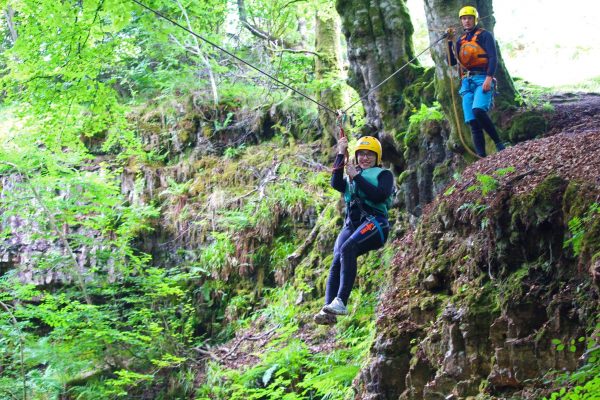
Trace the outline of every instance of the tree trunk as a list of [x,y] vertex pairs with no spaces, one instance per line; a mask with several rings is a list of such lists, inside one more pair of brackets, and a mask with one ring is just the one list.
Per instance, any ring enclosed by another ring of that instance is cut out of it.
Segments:
[[[431,49],[432,57],[435,63],[436,77],[436,89],[439,100],[449,118],[452,129],[452,133],[449,145],[453,150],[461,152],[463,139],[472,148],[470,129],[464,124],[460,97],[458,93],[460,82],[456,68],[448,66],[447,41],[443,41]],[[462,0],[424,0],[425,11],[431,44],[435,41],[445,32],[448,27],[454,27],[458,36],[463,32],[457,13],[464,4]],[[515,96],[516,92],[511,78],[507,71],[498,48],[498,66],[496,72],[496,76],[498,83],[498,92],[495,100],[496,108],[492,115],[515,105]],[[479,25],[493,34],[495,23],[493,13],[492,0],[478,0],[473,2],[479,13]],[[461,132],[463,138],[458,137]]]
[[[341,28],[339,18],[334,9],[332,2],[319,7],[316,11],[315,26],[315,50],[318,55],[316,59],[315,68],[316,79],[324,83],[322,88],[318,94],[319,101],[334,110],[343,108],[343,85],[339,84],[338,80],[342,73],[341,64],[341,45],[340,41],[341,33]],[[337,137],[336,116],[330,112],[319,107],[318,112],[320,123],[327,135],[324,135],[323,140],[325,145],[331,144]]]
[[453,171],[449,161],[454,157],[446,145],[449,135],[447,125],[440,123],[430,124],[426,127],[409,126],[409,117],[423,105],[431,106],[435,99],[433,70],[420,67],[416,61],[406,64],[415,57],[412,42],[413,28],[405,0],[337,0],[337,8],[342,17],[342,27],[347,40],[350,66],[350,83],[363,96],[403,66],[404,68],[383,85],[369,94],[363,102],[366,111],[368,127],[363,132],[377,136],[383,144],[383,162],[397,174],[398,192],[396,198],[399,207],[407,211],[413,220],[419,217],[424,206],[429,203],[447,182]]
[[7,5],[7,7],[5,11],[6,23],[9,30],[11,42],[14,44],[16,41],[18,37],[16,29],[14,22],[14,16],[15,12],[13,8],[9,5]]
[[405,127],[407,114],[411,109],[410,100],[405,98],[404,89],[413,83],[422,73],[422,69],[416,64],[412,64],[367,96],[368,92],[415,56],[411,38],[413,28],[405,0],[336,0],[336,7],[342,19],[342,29],[347,41],[350,68],[349,75],[349,84],[357,90],[363,99],[368,124],[374,128],[384,147],[384,158],[395,157],[394,164],[402,163],[401,156],[397,153],[394,138],[395,133]]
[[[212,67],[209,60],[206,56],[202,50],[199,42],[196,36],[192,35],[191,36],[194,43],[193,51],[199,58],[204,66],[209,79],[209,82],[211,87],[211,91],[213,98],[213,102],[216,108],[219,102],[219,96],[215,78]],[[180,0],[176,0],[177,4],[185,19],[189,30],[193,31],[187,12]]]

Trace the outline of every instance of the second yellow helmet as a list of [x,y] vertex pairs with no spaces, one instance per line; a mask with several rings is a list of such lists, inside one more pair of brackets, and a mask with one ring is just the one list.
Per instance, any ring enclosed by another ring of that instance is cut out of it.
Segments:
[[355,149],[354,153],[356,158],[356,152],[360,150],[369,150],[375,152],[377,156],[377,159],[375,165],[381,164],[382,154],[382,148],[381,144],[377,138],[370,136],[365,136],[358,139],[358,143]]
[[478,20],[478,12],[476,8],[472,6],[465,6],[460,9],[459,14],[459,18],[463,17],[464,16],[473,16],[475,19],[475,24],[477,24]]

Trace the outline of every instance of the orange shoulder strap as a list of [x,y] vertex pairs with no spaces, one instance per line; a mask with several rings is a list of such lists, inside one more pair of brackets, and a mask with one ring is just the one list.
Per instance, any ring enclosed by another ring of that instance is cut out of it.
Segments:
[[477,41],[479,34],[480,34],[485,30],[481,28],[478,28],[475,33],[472,39],[472,41]]

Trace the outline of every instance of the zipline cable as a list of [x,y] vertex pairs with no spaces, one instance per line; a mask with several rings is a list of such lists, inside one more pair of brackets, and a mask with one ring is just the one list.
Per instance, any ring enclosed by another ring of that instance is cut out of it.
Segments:
[[137,0],[131,0],[135,3],[165,20],[189,33],[223,52],[233,58],[259,72],[292,91],[297,94],[312,102],[330,112],[337,115],[337,112],[329,107],[310,97],[266,72],[228,51],[222,47],[198,34],[161,13],[157,11]]
[[266,76],[297,94],[312,102],[335,115],[344,114],[353,107],[364,99],[365,99],[374,91],[392,78],[420,56],[447,36],[447,34],[443,35],[433,43],[403,65],[388,77],[371,89],[363,96],[358,99],[358,100],[342,111],[338,110],[336,111],[296,89],[257,67],[228,51],[222,47],[196,33],[156,10],[137,0],[131,0],[135,3],[165,20],[218,49],[233,58]]
[[374,91],[388,81],[397,74],[410,64],[420,56],[432,47],[448,36],[446,32],[438,39],[433,43],[411,59],[394,72],[388,77],[374,87],[369,90],[366,94],[362,96],[348,107],[341,112],[344,114],[351,108],[363,100],[364,100]]

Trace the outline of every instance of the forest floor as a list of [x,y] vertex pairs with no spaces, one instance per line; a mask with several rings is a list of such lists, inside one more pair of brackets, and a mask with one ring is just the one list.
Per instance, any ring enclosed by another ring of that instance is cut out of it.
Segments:
[[[493,175],[496,170],[513,166],[516,171],[510,181],[512,194],[517,196],[530,190],[551,174],[556,174],[568,180],[575,179],[586,181],[600,187],[600,94],[575,93],[553,94],[548,100],[555,108],[548,122],[548,129],[542,138],[531,140],[514,145],[501,152],[489,156],[470,165],[463,173],[457,188],[463,189],[475,183],[477,174],[486,174]],[[236,335],[232,340],[203,353],[202,358],[216,361],[225,368],[240,369],[259,362],[259,355],[266,344],[277,337],[276,330],[269,326],[269,322],[263,320]],[[302,339],[311,352],[330,352],[339,346],[335,339],[338,328],[334,326],[329,328],[316,326],[312,320],[312,315],[302,315],[303,321],[295,337]],[[461,195],[452,197],[462,203],[470,201],[469,197],[478,194],[461,189]],[[199,372],[197,383],[203,382],[204,372]]]
[[548,100],[555,107],[555,112],[549,123],[549,129],[544,136],[551,136],[557,133],[564,132],[569,132],[573,134],[591,131],[596,131],[600,129],[600,94],[596,93],[565,93],[552,95]]
[[[463,171],[458,189],[464,189],[474,184],[478,174],[494,175],[499,169],[511,167],[515,169],[517,176],[507,176],[511,181],[512,196],[526,193],[551,174],[558,175],[567,180],[576,179],[600,186],[600,94],[567,93],[553,95],[547,99],[554,106],[554,111],[548,121],[548,129],[542,138],[521,142],[502,151],[491,155],[470,165]],[[461,190],[461,195],[453,197],[457,207],[479,195],[476,191]],[[434,201],[426,208],[432,208]]]

